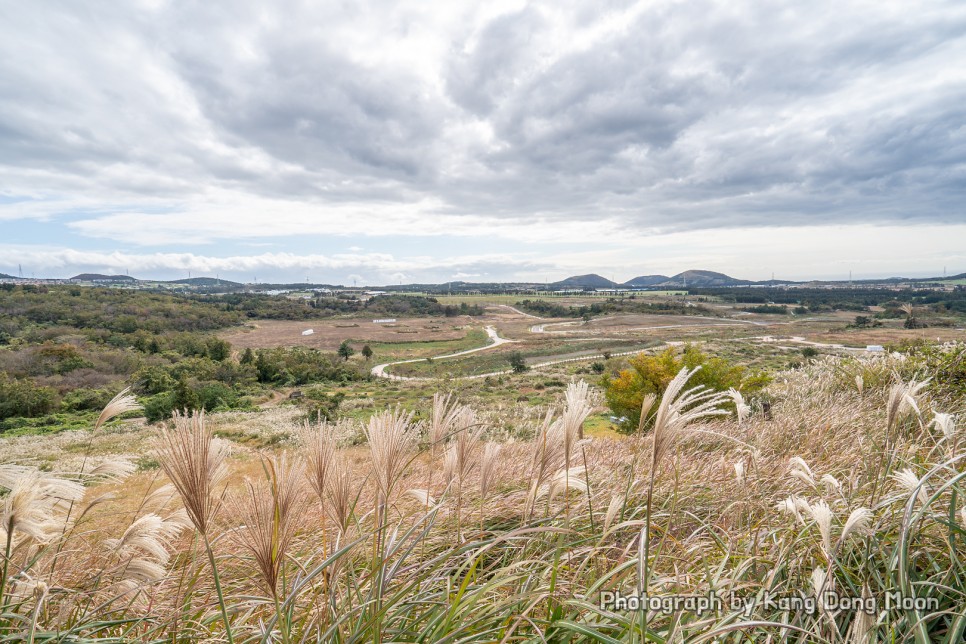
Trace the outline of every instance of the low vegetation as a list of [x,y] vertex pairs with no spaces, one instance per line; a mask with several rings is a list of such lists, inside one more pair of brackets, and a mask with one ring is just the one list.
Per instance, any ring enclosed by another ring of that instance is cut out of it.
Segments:
[[566,306],[544,299],[526,299],[516,302],[515,306],[528,313],[542,317],[561,318],[569,317],[587,319],[606,314],[623,313],[681,315],[720,316],[719,312],[705,305],[692,302],[669,300],[650,302],[639,299],[634,295],[624,297],[612,297],[600,302],[576,306]]
[[[146,416],[153,421],[168,418],[173,410],[209,410],[252,409],[257,400],[270,396],[273,388],[318,383],[342,384],[368,378],[367,367],[347,360],[355,351],[346,343],[339,351],[340,361],[335,354],[306,348],[274,348],[235,354],[230,344],[212,332],[252,319],[303,319],[328,314],[452,316],[482,314],[480,306],[439,304],[434,298],[390,294],[365,300],[338,298],[340,308],[317,309],[317,302],[262,294],[190,295],[106,288],[1,284],[0,289],[0,433],[28,428],[62,429],[75,423],[64,414],[96,412],[122,388],[131,386],[142,399]],[[370,347],[366,360],[374,354]]]
[[[375,410],[365,422],[339,421],[293,430],[288,444],[248,449],[216,438],[206,415],[177,416],[157,432],[149,453],[158,467],[135,475],[133,464],[82,450],[79,461],[42,471],[25,463],[0,464],[2,575],[0,579],[0,638],[28,641],[418,641],[701,642],[724,641],[870,642],[879,641],[960,642],[966,629],[966,572],[961,555],[966,531],[961,425],[963,344],[906,347],[906,353],[859,358],[816,357],[761,387],[771,402],[767,413],[735,392],[701,383],[702,371],[717,371],[724,384],[737,374],[707,358],[678,370],[649,403],[642,433],[618,439],[584,438],[584,425],[600,406],[593,388],[576,381],[530,426],[508,436],[498,417],[439,393],[418,411]],[[136,401],[124,394],[108,403],[82,446],[109,429],[110,418],[132,411]],[[721,598],[705,612],[670,604],[672,596]],[[614,599],[645,592],[653,610],[632,611]],[[698,358],[658,355],[658,367]]]

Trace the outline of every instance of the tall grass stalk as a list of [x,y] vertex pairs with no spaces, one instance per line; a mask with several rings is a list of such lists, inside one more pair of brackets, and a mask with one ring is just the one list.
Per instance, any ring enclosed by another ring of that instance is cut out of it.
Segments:
[[[645,525],[641,534],[640,557],[641,574],[639,591],[642,596],[647,595],[650,584],[650,538],[653,519],[652,506],[656,475],[662,460],[682,431],[692,422],[704,418],[727,414],[720,406],[729,395],[699,386],[684,391],[687,382],[702,367],[698,366],[691,370],[683,368],[667,386],[656,411],[652,433],[650,464],[645,502]],[[647,625],[647,610],[641,610],[641,637],[645,636]]]
[[216,440],[205,422],[205,415],[202,410],[194,415],[174,413],[173,418],[173,429],[163,428],[159,431],[157,450],[159,464],[171,481],[181,498],[190,520],[202,538],[211,569],[223,622],[229,644],[233,644],[234,640],[218,569],[209,534],[212,522],[221,504],[221,498],[217,493],[217,488],[224,482],[227,475],[226,459],[228,454],[227,445]]

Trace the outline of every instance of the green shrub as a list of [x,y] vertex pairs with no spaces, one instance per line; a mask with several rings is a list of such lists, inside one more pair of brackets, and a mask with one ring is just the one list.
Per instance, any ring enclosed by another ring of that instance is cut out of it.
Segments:
[[521,373],[526,372],[529,368],[522,353],[518,351],[511,352],[508,357],[508,361],[511,368],[514,373]]
[[38,387],[28,380],[11,378],[0,372],[0,419],[15,417],[36,417],[48,414],[56,407],[57,400],[55,391],[48,387]]
[[87,410],[96,411],[101,410],[114,396],[117,392],[107,389],[97,389],[81,388],[69,392],[63,396],[60,405],[61,410],[66,412]]

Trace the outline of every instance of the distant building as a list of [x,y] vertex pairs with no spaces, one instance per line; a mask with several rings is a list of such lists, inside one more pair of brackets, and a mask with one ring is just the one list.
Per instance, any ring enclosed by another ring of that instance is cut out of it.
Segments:
[[307,336],[315,334],[313,329],[306,329],[308,330],[304,330],[301,334],[303,336]]
[[883,346],[881,345],[867,345],[866,350],[868,352],[884,352],[885,350]]
[[386,319],[374,319],[372,323],[381,324],[394,323],[398,320],[394,318],[388,318]]

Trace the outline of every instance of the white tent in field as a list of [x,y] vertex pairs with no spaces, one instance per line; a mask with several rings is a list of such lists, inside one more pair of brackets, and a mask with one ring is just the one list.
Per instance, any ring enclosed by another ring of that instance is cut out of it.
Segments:
[[308,336],[314,334],[314,330],[312,329],[307,329],[300,334],[303,336]]

